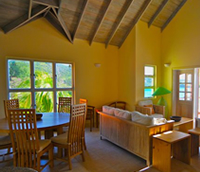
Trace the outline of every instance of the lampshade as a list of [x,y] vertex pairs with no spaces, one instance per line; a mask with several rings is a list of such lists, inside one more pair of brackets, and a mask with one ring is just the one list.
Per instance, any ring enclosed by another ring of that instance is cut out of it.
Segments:
[[163,95],[171,93],[172,92],[163,87],[158,87],[154,93],[151,95],[156,96]]

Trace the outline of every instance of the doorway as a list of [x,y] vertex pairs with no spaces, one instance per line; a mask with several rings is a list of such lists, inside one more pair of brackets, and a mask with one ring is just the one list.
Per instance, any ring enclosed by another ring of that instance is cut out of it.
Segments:
[[173,104],[172,115],[183,116],[183,117],[194,118],[194,102],[195,98],[194,94],[195,86],[195,80],[194,69],[183,69],[179,70],[174,70],[173,73]]

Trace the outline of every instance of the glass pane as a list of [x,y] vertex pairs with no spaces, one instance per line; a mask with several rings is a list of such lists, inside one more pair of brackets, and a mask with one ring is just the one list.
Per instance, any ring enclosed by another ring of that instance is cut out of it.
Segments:
[[186,99],[187,101],[191,101],[192,99],[192,93],[186,93]]
[[52,71],[52,63],[46,62],[34,62],[34,66],[35,80],[35,88],[53,88],[53,84]]
[[150,87],[154,86],[154,79],[149,77],[145,77],[145,87]]
[[56,71],[57,79],[56,84],[57,88],[71,88],[72,86],[72,66],[71,64],[57,63],[56,64]]
[[36,112],[52,112],[54,111],[53,106],[54,102],[53,97],[53,92],[41,91],[43,92],[36,92],[35,95],[36,108]]
[[148,89],[150,88],[144,90],[144,97],[154,97],[152,95],[154,91],[154,89]]
[[9,93],[9,98],[12,99],[19,99],[19,107],[24,109],[31,108],[31,103],[32,105],[31,98],[31,92],[13,92]]
[[187,74],[187,83],[192,83],[192,74]]
[[188,92],[192,92],[192,84],[187,84],[186,87],[186,91]]
[[61,97],[72,97],[72,91],[57,91],[57,104],[58,102],[58,98]]
[[179,74],[179,82],[181,83],[185,83],[185,74],[181,74],[180,76]]
[[185,100],[185,93],[179,93],[179,100]]
[[19,60],[8,60],[8,72],[9,88],[19,88],[21,89],[26,88],[30,88],[30,63],[29,61]]
[[185,84],[179,84],[179,91],[185,91]]
[[154,67],[146,66],[145,67],[145,72],[144,70],[145,75],[149,75],[153,76],[154,74]]

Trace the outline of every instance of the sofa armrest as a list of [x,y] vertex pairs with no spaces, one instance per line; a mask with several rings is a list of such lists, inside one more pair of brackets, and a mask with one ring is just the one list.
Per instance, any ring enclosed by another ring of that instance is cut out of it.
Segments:
[[165,106],[157,105],[153,105],[155,113],[162,114],[165,118]]
[[136,106],[135,110],[140,112],[141,113],[145,114],[152,115],[152,108],[148,107],[144,107],[136,105]]

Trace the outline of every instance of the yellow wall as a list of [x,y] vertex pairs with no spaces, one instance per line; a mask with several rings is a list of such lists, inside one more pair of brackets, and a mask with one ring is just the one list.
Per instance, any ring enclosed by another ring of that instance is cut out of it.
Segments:
[[160,75],[161,67],[160,69],[161,61],[160,49],[161,47],[161,34],[159,28],[155,27],[148,28],[146,23],[140,21],[132,31],[129,35],[119,51],[119,69],[120,73],[119,74],[120,78],[119,83],[119,99],[127,101],[128,105],[127,107],[129,110],[133,110],[138,101],[144,99],[144,65],[148,64],[149,65],[156,65],[158,70],[157,81],[158,86],[160,86],[160,79],[161,73]]
[[135,101],[135,82],[136,84],[135,75],[136,71],[135,64],[135,57],[136,55],[135,50],[136,52],[135,43],[135,28],[134,28],[129,35],[119,50],[119,100],[126,101],[127,103],[127,109],[132,110],[134,109]]
[[[118,99],[118,48],[113,46],[109,46],[106,50],[104,44],[94,43],[90,47],[87,41],[75,40],[73,45],[69,43],[69,41],[44,19],[39,19],[14,31],[6,35],[0,31],[0,85],[1,83],[0,92],[0,117],[4,117],[3,100],[7,99],[6,86],[6,57],[13,57],[38,59],[47,60],[51,60],[67,62],[75,62],[75,85],[77,103],[79,98],[87,98],[90,104],[100,108],[102,105]],[[101,67],[97,69],[94,65],[94,63],[101,63]]]
[[157,70],[157,76],[156,81],[157,86],[162,86],[160,85],[161,67],[161,36],[160,29],[156,27],[152,26],[149,29],[146,23],[140,21],[137,26],[136,29],[136,82],[136,103],[140,100],[144,99],[144,66],[147,65],[155,65]]
[[[181,9],[176,16],[165,29],[162,34],[162,45],[161,49],[162,59],[162,65],[165,63],[171,62],[171,66],[168,68],[163,68],[162,75],[163,73],[162,81],[162,85],[171,90],[172,90],[172,70],[177,68],[200,67],[200,47],[199,49],[200,41],[200,14],[199,10],[200,4],[200,0],[189,0]],[[168,103],[169,101],[170,109],[171,112],[172,100],[172,94],[166,96]]]

